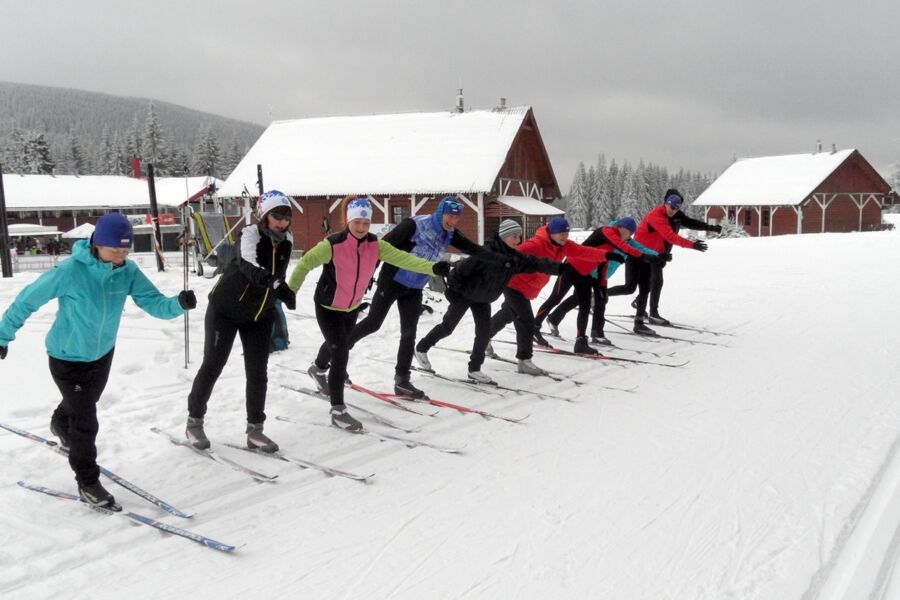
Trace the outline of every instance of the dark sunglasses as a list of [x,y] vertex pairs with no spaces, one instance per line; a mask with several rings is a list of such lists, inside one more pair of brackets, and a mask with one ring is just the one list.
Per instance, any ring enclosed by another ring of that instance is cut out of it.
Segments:
[[290,210],[275,210],[269,213],[273,218],[279,221],[287,221],[291,220],[292,214]]

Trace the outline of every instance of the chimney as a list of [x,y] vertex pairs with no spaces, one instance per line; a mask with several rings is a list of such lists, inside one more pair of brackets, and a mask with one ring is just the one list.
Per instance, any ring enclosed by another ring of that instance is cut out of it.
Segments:
[[500,107],[501,109],[505,109],[506,107],[506,99],[505,97],[501,97],[500,100]]
[[464,104],[463,89],[458,87],[457,94],[455,112],[460,113],[464,113]]
[[836,144],[833,143],[832,146],[831,154],[835,154],[836,152]]
[[822,151],[822,143],[820,139],[816,141],[816,153],[818,153]]
[[134,155],[131,160],[132,176],[133,177],[139,180],[142,176],[141,171],[141,160],[138,156]]

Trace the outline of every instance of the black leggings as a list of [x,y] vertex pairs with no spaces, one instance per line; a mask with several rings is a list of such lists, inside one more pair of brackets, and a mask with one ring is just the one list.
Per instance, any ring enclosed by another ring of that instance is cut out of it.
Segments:
[[449,288],[445,292],[449,305],[441,323],[436,326],[418,342],[415,349],[421,352],[428,352],[437,342],[451,334],[467,311],[471,309],[472,314],[475,324],[475,339],[473,344],[468,368],[470,372],[480,371],[485,357],[485,349],[490,340],[490,328],[491,324],[490,303],[473,302]]
[[491,339],[510,322],[514,322],[516,331],[517,347],[516,357],[521,360],[531,359],[533,355],[533,345],[534,317],[531,303],[523,294],[507,286],[503,293],[505,299],[499,311],[491,318],[489,335]]
[[[591,321],[591,337],[602,337],[604,334],[605,312],[607,297],[606,290],[598,279],[591,277],[591,289],[593,296],[594,303],[593,314]],[[577,293],[573,293],[561,303],[548,315],[547,320],[555,325],[559,325],[565,317],[567,313],[577,306],[580,308],[580,299]]]
[[344,405],[344,390],[351,343],[351,334],[354,330],[359,312],[359,308],[349,312],[331,310],[316,303],[316,318],[325,339],[319,350],[315,363],[320,369],[330,369],[328,376],[329,395],[332,406]]
[[217,311],[214,305],[210,304],[205,315],[205,338],[203,362],[195,377],[188,399],[188,412],[191,417],[201,418],[205,416],[210,395],[229,358],[236,335],[240,335],[243,351],[246,381],[246,410],[248,423],[262,423],[266,420],[265,409],[267,390],[267,367],[270,348],[270,339],[275,317],[275,309],[269,309],[262,313],[257,321],[235,321]]
[[64,361],[50,356],[49,361],[50,374],[62,394],[62,400],[52,415],[51,422],[56,428],[68,433],[69,450],[68,459],[78,483],[86,485],[96,484],[99,479],[100,471],[97,462],[96,438],[99,430],[96,405],[108,381],[114,350],[112,350],[103,357],[95,361],[87,362]]
[[389,279],[379,283],[369,308],[368,315],[355,326],[349,339],[349,348],[353,348],[358,341],[380,329],[392,305],[396,301],[400,315],[401,335],[398,350],[395,374],[408,381],[414,350],[417,327],[422,305],[422,290],[405,287]]
[[[574,296],[578,305],[577,327],[578,337],[584,336],[590,312],[590,306],[592,290],[591,275],[582,275],[566,270],[558,276],[551,295],[540,307],[535,316],[535,330],[539,330],[541,325],[551,309],[558,305],[565,297],[570,288],[574,287]],[[559,322],[554,319],[555,324]]]
[[655,302],[651,300],[651,313],[656,314],[663,281],[662,267],[658,265],[650,265],[635,257],[629,257],[625,264],[625,274],[626,280],[625,284],[609,288],[607,296],[627,295],[633,293],[637,286],[638,292],[636,316],[641,318],[645,316],[646,312],[648,296],[654,296]]

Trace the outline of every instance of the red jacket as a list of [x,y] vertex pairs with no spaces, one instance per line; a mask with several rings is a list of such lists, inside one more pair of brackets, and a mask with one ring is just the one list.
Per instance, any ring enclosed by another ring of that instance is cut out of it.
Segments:
[[[599,263],[605,262],[606,252],[569,241],[562,245],[555,244],[551,239],[546,226],[543,226],[536,231],[534,237],[524,242],[516,248],[520,252],[557,261],[561,261],[564,257],[575,258],[590,262],[592,271]],[[508,286],[522,293],[525,298],[532,300],[537,297],[543,287],[548,283],[550,275],[546,273],[530,273],[517,275],[510,280]]]
[[[595,230],[582,244],[588,247],[594,247],[605,252],[619,251],[628,255],[636,257],[642,256],[641,252],[624,241],[619,234],[617,226],[607,226]],[[570,258],[568,262],[582,275],[588,275],[598,266],[596,262],[575,258]],[[605,283],[605,268],[601,268],[599,273],[601,282]]]
[[665,250],[665,242],[687,248],[693,248],[694,242],[678,235],[672,228],[666,213],[666,205],[664,204],[655,208],[646,214],[633,237],[637,242],[662,254]]

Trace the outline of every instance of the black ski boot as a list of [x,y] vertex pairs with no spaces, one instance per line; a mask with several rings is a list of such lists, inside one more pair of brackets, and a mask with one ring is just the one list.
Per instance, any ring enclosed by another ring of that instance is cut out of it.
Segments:
[[613,343],[602,333],[591,333],[590,343],[597,344],[609,346],[613,346]]
[[552,348],[552,346],[542,335],[539,330],[535,329],[533,332],[533,339],[534,343],[547,348]]
[[425,392],[417,388],[410,382],[409,377],[403,377],[399,375],[395,375],[394,391],[396,395],[403,396],[407,396],[413,398],[425,398]]
[[60,447],[64,450],[68,451],[69,449],[68,428],[51,419],[50,428],[51,433],[59,439]]
[[574,352],[580,354],[584,354],[595,355],[600,353],[597,350],[588,345],[587,337],[583,336],[576,337],[574,348]]
[[648,319],[651,324],[663,326],[667,326],[671,324],[670,321],[664,318],[657,313],[651,313]]
[[98,481],[92,484],[79,483],[78,488],[79,496],[81,500],[89,505],[110,510],[117,512],[121,511],[122,507],[116,503],[114,498]]
[[637,317],[634,322],[634,327],[633,332],[639,335],[650,336],[655,336],[658,334],[656,332],[645,325],[642,317]]

